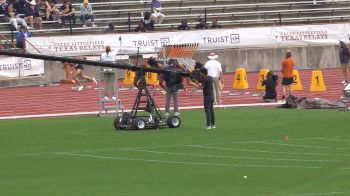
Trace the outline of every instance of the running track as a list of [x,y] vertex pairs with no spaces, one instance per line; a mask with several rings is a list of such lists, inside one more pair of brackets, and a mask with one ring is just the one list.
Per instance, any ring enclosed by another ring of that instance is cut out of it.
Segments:
[[[6,117],[15,116],[49,114],[76,113],[93,113],[98,111],[98,92],[92,83],[86,85],[93,86],[93,88],[80,91],[73,91],[70,84],[65,84],[54,86],[36,86],[8,88],[0,89],[0,119]],[[311,70],[303,70],[299,71],[301,80],[303,87],[303,91],[295,91],[298,97],[337,99],[342,95],[342,75],[340,69],[330,68],[326,69],[322,69],[325,84],[327,88],[326,92],[309,92],[311,77]],[[247,74],[249,89],[242,91],[232,89],[233,79],[233,73],[225,74],[225,86],[223,90],[222,101],[222,105],[241,104],[247,104],[262,103],[262,96],[251,96],[254,94],[259,75],[259,72],[252,72]],[[198,91],[186,96],[184,92],[179,92],[179,102],[181,107],[192,106],[202,106],[202,100],[201,92]],[[125,110],[131,109],[137,90],[124,90],[119,92],[119,97],[122,101]],[[165,104],[165,96],[158,90],[155,96],[158,105],[163,108]],[[278,97],[281,98],[281,86],[279,80],[278,91]],[[232,95],[232,93],[239,94],[240,91],[242,95]]]

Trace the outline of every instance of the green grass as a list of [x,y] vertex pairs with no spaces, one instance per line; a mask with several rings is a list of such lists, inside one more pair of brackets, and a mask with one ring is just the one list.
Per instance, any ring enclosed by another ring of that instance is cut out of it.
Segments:
[[[67,196],[72,195],[113,195],[148,196],[213,195],[217,196],[230,195],[294,195],[319,194],[350,195],[349,181],[350,177],[350,112],[343,112],[335,110],[299,110],[260,108],[216,109],[217,121],[217,129],[208,131],[204,129],[204,112],[200,110],[181,111],[182,123],[181,128],[140,131],[114,131],[112,118],[80,117],[0,121],[0,195],[32,195],[36,196],[59,195]],[[289,141],[284,140],[285,135],[289,135]]]

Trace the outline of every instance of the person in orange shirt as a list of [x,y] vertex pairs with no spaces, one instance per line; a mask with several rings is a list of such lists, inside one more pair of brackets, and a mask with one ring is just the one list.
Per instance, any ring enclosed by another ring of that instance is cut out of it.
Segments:
[[286,56],[284,60],[282,61],[281,66],[283,78],[282,79],[282,99],[284,100],[286,97],[286,92],[288,88],[289,95],[293,95],[293,91],[292,87],[293,81],[294,75],[293,77],[294,61],[292,57],[291,52],[289,49],[286,53]]

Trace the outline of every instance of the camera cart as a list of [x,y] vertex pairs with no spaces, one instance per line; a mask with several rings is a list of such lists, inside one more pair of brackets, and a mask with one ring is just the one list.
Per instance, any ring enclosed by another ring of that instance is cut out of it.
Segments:
[[146,83],[145,74],[145,70],[141,67],[140,74],[140,78],[137,96],[134,102],[133,107],[130,113],[123,112],[122,115],[116,117],[114,121],[114,127],[118,130],[126,130],[131,129],[142,130],[142,129],[166,127],[167,126],[171,128],[178,128],[181,124],[181,120],[179,116],[170,115],[168,116],[164,116],[151,95],[147,87]]

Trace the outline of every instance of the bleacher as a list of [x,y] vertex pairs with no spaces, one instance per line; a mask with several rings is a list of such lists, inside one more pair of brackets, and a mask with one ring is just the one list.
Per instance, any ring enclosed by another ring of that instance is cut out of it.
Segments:
[[[327,0],[319,0],[316,5],[312,0],[307,1],[285,0],[283,1],[271,0],[181,0],[160,0],[163,8],[162,11],[166,16],[163,24],[155,24],[156,31],[176,30],[182,19],[187,19],[192,30],[198,22],[199,18],[207,18],[207,22],[210,26],[212,19],[217,18],[220,24],[225,28],[234,28],[248,26],[260,26],[298,24],[320,23],[333,23],[347,21],[350,17],[350,1],[346,0],[339,0],[335,3],[332,3]],[[43,30],[31,30],[35,36],[58,34],[74,35],[85,33],[89,34],[94,33],[100,33],[107,27],[110,22],[114,22],[117,32],[124,32],[133,31],[141,17],[143,12],[150,11],[149,4],[150,0],[145,1],[141,0],[119,1],[113,0],[96,2],[92,0],[90,2],[93,6],[96,27],[92,27],[82,28],[79,18],[81,0],[72,0],[76,13],[77,21],[77,25],[70,28],[62,29],[60,24],[55,21],[43,21]],[[9,22],[0,22],[0,34],[5,35],[11,35],[10,26]]]

